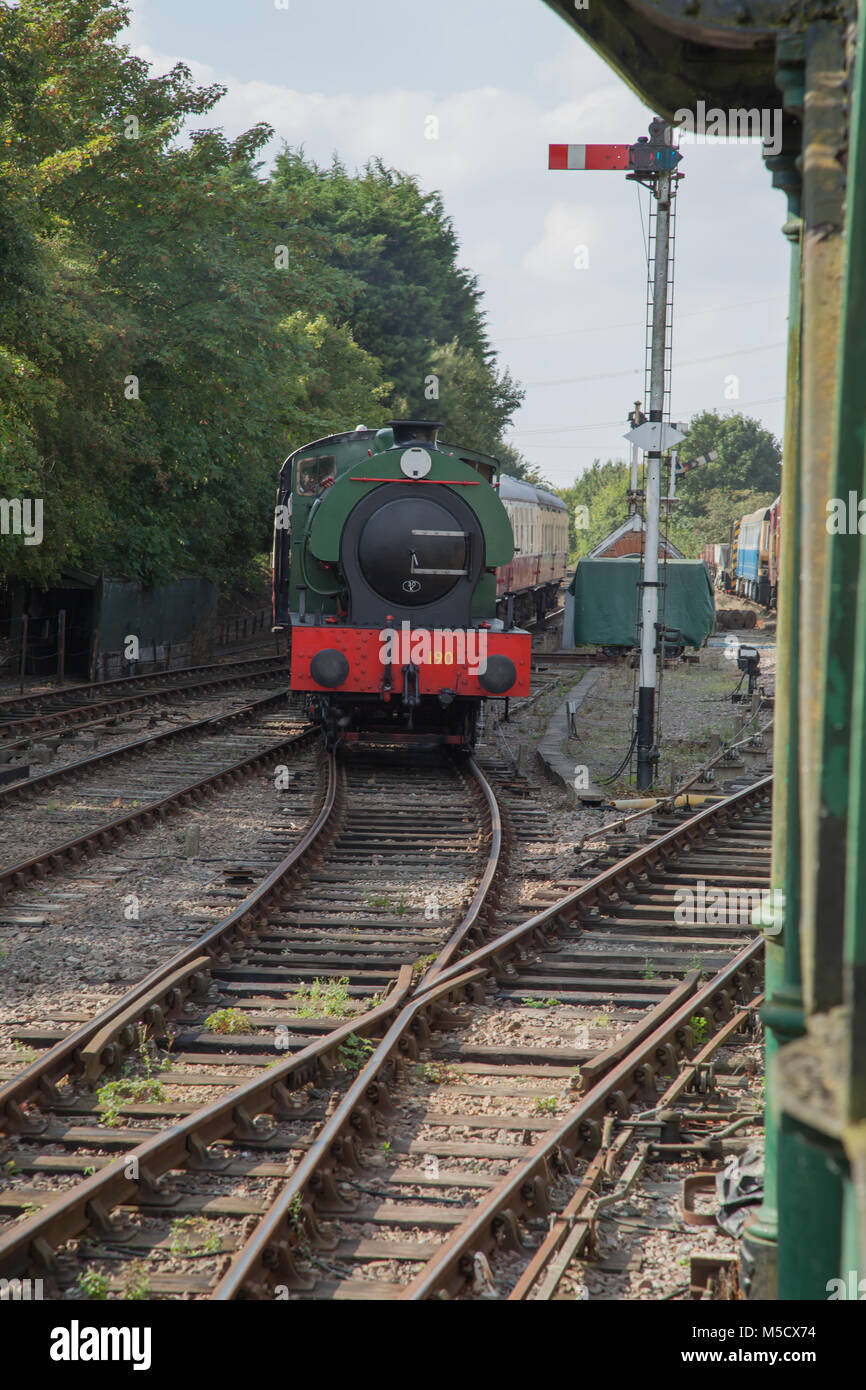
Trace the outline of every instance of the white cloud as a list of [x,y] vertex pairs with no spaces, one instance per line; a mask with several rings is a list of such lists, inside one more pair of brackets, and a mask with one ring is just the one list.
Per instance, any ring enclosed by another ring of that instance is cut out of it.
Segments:
[[[234,135],[258,122],[268,122],[275,130],[275,151],[283,141],[294,146],[302,144],[321,162],[337,150],[348,165],[361,165],[374,156],[417,175],[427,188],[446,184],[452,193],[496,185],[506,190],[516,188],[519,177],[546,170],[548,144],[557,140],[635,138],[642,127],[633,128],[640,106],[629,91],[612,83],[550,109],[522,94],[488,85],[438,98],[432,88],[395,88],[364,93],[307,91],[262,80],[244,81],[189,58],[181,59],[161,53],[144,39],[141,21],[136,16],[122,40],[160,72],[183,60],[201,86],[221,82],[228,90],[208,119]],[[427,117],[438,119],[438,139],[427,138]]]
[[[545,216],[543,238],[526,252],[522,261],[523,268],[536,279],[563,284],[573,282],[576,275],[583,274],[591,267],[593,250],[601,247],[610,230],[600,209],[590,204],[577,204],[557,202],[553,204]],[[578,268],[575,263],[577,257],[582,262]]]

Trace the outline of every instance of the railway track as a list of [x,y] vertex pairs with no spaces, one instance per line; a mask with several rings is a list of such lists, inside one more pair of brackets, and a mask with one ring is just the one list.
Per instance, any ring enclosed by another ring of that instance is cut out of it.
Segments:
[[535,633],[542,633],[557,622],[562,620],[564,616],[564,607],[560,606],[547,612],[539,619],[534,622],[527,625],[529,630]]
[[[675,919],[678,891],[695,891],[701,881],[718,889],[767,888],[769,872],[769,783],[768,779],[676,827],[595,877],[590,883],[458,961],[441,957],[432,965],[252,1236],[233,1258],[212,1296],[414,1300],[440,1296],[526,1297],[560,1247],[538,1253],[553,1215],[568,1234],[570,1218],[562,1216],[583,1186],[591,1187],[607,1124],[622,1124],[659,1104],[658,1079],[698,1052],[702,1033],[725,1020],[746,1018],[760,973],[761,943],[748,921],[727,926],[681,925]],[[542,1036],[534,1035],[532,1015],[544,1019]],[[609,1042],[612,1020],[620,1022],[622,1034]]]
[[545,665],[574,667],[575,666],[591,666],[611,663],[621,659],[608,652],[600,651],[591,652],[571,650],[550,652],[537,649],[532,652],[532,667],[540,667]]
[[[319,813],[299,843],[232,915],[95,1020],[57,1043],[0,1090],[8,1153],[0,1209],[11,1218],[0,1240],[0,1275],[42,1269],[60,1298],[103,1281],[110,1296],[147,1272],[151,1297],[411,1298],[518,1291],[552,1214],[566,1209],[598,1156],[608,1114],[622,1120],[657,1097],[657,1078],[706,1045],[697,1035],[748,1006],[759,972],[760,943],[748,923],[710,928],[673,922],[677,891],[697,884],[767,886],[770,779],[672,828],[532,917],[478,946],[493,929],[503,830],[491,789],[478,769],[428,768],[400,784],[400,767],[389,768],[390,785],[362,758],[343,770],[330,761]],[[422,915],[417,909],[456,868],[464,873],[465,909]],[[125,1057],[133,1060],[140,1096],[101,1090]],[[170,1071],[158,1074],[152,1047],[174,1032]],[[409,903],[398,887],[418,871],[427,875]],[[244,1031],[214,1032],[220,1009]],[[356,881],[374,856],[375,891]],[[413,810],[427,834],[408,842]],[[430,806],[449,807],[451,820],[431,817]],[[454,805],[460,781],[470,804]],[[476,845],[465,844],[474,818]]]
[[154,701],[202,695],[236,685],[245,685],[270,680],[286,680],[286,657],[270,655],[113,679],[107,681],[32,694],[7,696],[0,699],[0,751],[24,745],[33,738],[63,730],[90,727]]
[[[95,1267],[92,1258],[49,1255],[83,1232],[128,1268],[147,1258],[196,1261],[194,1274],[155,1276],[154,1297],[215,1287],[219,1259],[243,1243],[236,1229],[263,1209],[325,1120],[329,1092],[309,1085],[317,1069],[347,1078],[370,1050],[364,1039],[386,1025],[427,963],[458,940],[481,936],[494,901],[503,839],[496,803],[480,771],[445,760],[426,765],[369,763],[361,756],[340,767],[328,758],[317,815],[299,841],[232,914],[102,1013],[67,1035],[35,1040],[54,1044],[0,1088],[0,1111],[8,1144],[0,1159],[7,1185],[0,1193],[0,1213],[10,1218],[0,1241],[0,1264],[12,1270],[42,1259],[62,1297]],[[162,1192],[160,1176],[181,1167],[181,1192]],[[133,1233],[122,1230],[131,1193],[139,1199]],[[19,1047],[35,1039],[19,1029]]]
[[[0,787],[0,803],[28,804],[49,792],[59,792],[40,811],[28,829],[29,857],[0,866],[0,895],[74,865],[100,851],[111,849],[127,836],[150,826],[259,771],[316,739],[316,730],[284,712],[285,692],[278,692],[220,715],[153,733],[32,778]],[[57,840],[56,826],[72,825],[76,834]],[[106,820],[106,808],[116,812]]]

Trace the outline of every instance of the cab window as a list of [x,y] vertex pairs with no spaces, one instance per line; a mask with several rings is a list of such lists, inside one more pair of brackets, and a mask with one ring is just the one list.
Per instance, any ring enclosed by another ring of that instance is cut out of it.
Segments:
[[331,455],[305,456],[298,460],[296,466],[296,491],[303,495],[315,495],[327,479],[334,479],[336,475],[336,455]]

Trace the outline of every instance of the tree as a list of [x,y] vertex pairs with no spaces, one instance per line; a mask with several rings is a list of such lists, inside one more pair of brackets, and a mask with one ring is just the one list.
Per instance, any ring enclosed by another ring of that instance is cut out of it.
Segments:
[[[115,41],[128,12],[113,0],[24,0],[16,10],[0,9],[4,80],[0,85],[1,241],[10,269],[0,288],[0,440],[4,447],[4,489],[45,499],[45,537],[42,546],[3,545],[4,573],[47,584],[64,564],[119,570],[150,581],[192,572],[231,582],[241,577],[252,554],[268,546],[274,474],[282,456],[321,427],[325,412],[315,396],[315,382],[328,382],[335,410],[381,411],[381,367],[342,330],[325,327],[326,316],[340,313],[352,298],[353,278],[337,265],[327,232],[313,225],[299,198],[275,195],[257,171],[257,154],[271,133],[263,124],[230,142],[217,130],[194,130],[186,147],[175,143],[182,126],[210,111],[223,92],[219,87],[197,88],[182,63],[160,78]],[[278,218],[292,217],[291,247],[280,244]]]
[[682,475],[677,489],[685,505],[699,511],[703,498],[709,493],[720,488],[729,490],[746,489],[763,493],[770,490],[775,496],[780,489],[781,449],[777,439],[755,419],[736,413],[721,416],[715,411],[706,411],[692,418],[686,438],[679,447],[679,459],[684,462],[716,452],[718,458]]
[[379,361],[393,388],[388,404],[391,415],[443,419],[443,436],[497,456],[506,473],[544,483],[537,469],[503,441],[503,434],[525,394],[506,369],[498,370],[488,341],[476,278],[458,265],[459,243],[439,194],[423,192],[414,178],[386,167],[379,159],[369,162],[359,176],[349,175],[338,159],[326,170],[305,159],[303,152],[284,149],[278,158],[272,182],[275,197],[300,195],[306,214],[330,236],[332,262],[350,275],[353,290],[344,317],[356,342]]
[[718,458],[682,474],[677,485],[678,501],[671,528],[671,537],[686,554],[697,556],[705,544],[725,540],[735,519],[771,502],[781,487],[781,448],[776,438],[755,419],[735,413],[722,416],[713,410],[693,416],[686,439],[679,446],[679,458],[685,462],[716,451]]
[[362,424],[373,427],[384,423],[387,413],[383,403],[391,394],[391,382],[383,381],[381,364],[355,342],[347,325],[333,325],[323,313],[312,320],[300,310],[279,325],[287,345],[287,355],[295,364],[294,396],[289,417],[292,436],[300,442],[334,433]]
[[626,519],[629,469],[624,463],[610,460],[603,464],[596,458],[570,488],[557,490],[567,503],[569,515],[569,551],[571,559],[580,558]]
[[430,409],[425,385],[436,349],[457,339],[463,349],[486,363],[491,355],[480,307],[481,294],[475,277],[457,264],[459,248],[456,234],[438,193],[423,193],[414,177],[388,168],[379,160],[370,161],[359,176],[350,176],[337,160],[326,170],[287,147],[277,159],[272,182],[275,195],[285,194],[291,226],[293,207],[301,200],[331,240],[339,264],[352,276],[355,293],[346,315],[356,342],[381,361],[386,377],[393,382],[394,393],[414,415]]
[[[429,360],[430,390],[436,394],[425,402],[426,412],[443,421],[443,438],[464,444],[490,454],[500,451],[503,431],[510,425],[513,414],[523,399],[524,392],[513,380],[506,369],[500,374],[474,352],[461,346],[456,340],[432,351]],[[411,417],[414,413],[411,402],[403,401],[400,409]]]
[[44,498],[44,540],[38,547],[2,537],[2,577],[47,585],[68,565],[119,572],[151,582],[194,572],[229,585],[243,579],[252,556],[269,548],[275,474],[285,455],[311,438],[359,424],[383,424],[398,401],[411,413],[431,414],[427,377],[440,365],[451,424],[464,442],[494,452],[522,394],[507,372],[496,370],[486,337],[477,284],[458,264],[458,241],[438,194],[424,194],[413,179],[374,162],[356,177],[337,164],[323,172],[287,150],[271,179],[262,174],[259,157],[272,132],[263,123],[230,140],[217,128],[198,128],[222,96],[221,86],[198,87],[182,62],[160,77],[116,40],[129,14],[120,0],[22,0],[0,7],[0,441],[5,496]]

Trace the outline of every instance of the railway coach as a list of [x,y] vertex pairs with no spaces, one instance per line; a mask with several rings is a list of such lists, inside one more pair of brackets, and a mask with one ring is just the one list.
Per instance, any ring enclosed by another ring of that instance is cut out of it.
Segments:
[[560,586],[566,574],[568,557],[568,514],[565,501],[549,491],[503,474],[500,479],[499,494],[511,523],[515,545],[515,554],[511,562],[497,571],[497,588],[498,610],[502,616],[510,600],[517,622],[540,621],[546,611],[554,606]]
[[713,543],[704,546],[700,556],[706,565],[715,588],[720,589],[726,588],[730,577],[730,543]]
[[730,552],[731,557],[728,590],[741,597],[746,597],[769,608],[775,607],[778,589],[781,536],[781,500],[778,496],[771,504],[735,520],[731,529]]
[[[274,627],[291,629],[290,689],[304,695],[309,715],[322,723],[331,746],[342,740],[399,741],[421,737],[472,746],[483,700],[529,694],[531,636],[515,624],[515,611],[541,612],[565,570],[566,511],[552,495],[508,487],[503,501],[497,460],[477,451],[440,441],[438,422],[407,420],[374,431],[363,427],[312,442],[295,451],[282,466],[277,496],[274,547]],[[511,505],[520,540],[517,548],[507,505]]]

